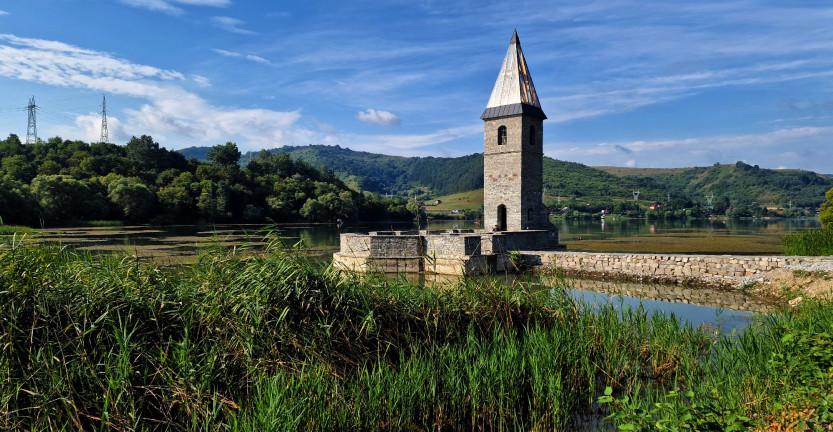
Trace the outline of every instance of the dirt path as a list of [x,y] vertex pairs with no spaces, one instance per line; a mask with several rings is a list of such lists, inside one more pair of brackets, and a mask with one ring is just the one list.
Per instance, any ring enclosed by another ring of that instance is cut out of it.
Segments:
[[822,299],[833,299],[833,263],[828,262],[824,263],[817,263],[799,268],[793,268],[787,267],[770,271],[757,281],[749,288],[749,292],[754,295],[760,295],[784,301],[793,306],[798,304],[806,297]]

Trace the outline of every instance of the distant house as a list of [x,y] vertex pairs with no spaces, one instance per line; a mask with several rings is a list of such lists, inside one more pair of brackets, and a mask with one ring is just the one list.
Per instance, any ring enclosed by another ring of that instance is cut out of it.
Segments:
[[652,204],[651,206],[650,204],[650,208],[651,210],[655,210],[660,206],[657,204]]
[[434,205],[435,206],[439,205],[439,203],[440,205],[442,201],[440,200],[435,200]]
[[457,209],[454,209],[450,212],[453,214],[457,214],[461,213],[461,211]]

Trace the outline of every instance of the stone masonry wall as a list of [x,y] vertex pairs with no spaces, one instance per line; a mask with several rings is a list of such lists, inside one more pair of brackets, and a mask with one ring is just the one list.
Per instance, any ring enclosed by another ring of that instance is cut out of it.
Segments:
[[432,257],[461,257],[477,255],[481,255],[480,240],[480,235],[430,235],[424,237],[425,241],[425,255]]
[[745,278],[763,274],[774,269],[794,265],[803,265],[824,261],[833,261],[832,257],[753,256],[721,255],[685,255],[606,253],[570,252],[537,252],[527,255],[532,258],[533,262],[546,268],[559,269],[570,273],[613,278],[622,277],[629,279],[663,282],[735,286]]
[[[506,206],[506,224],[505,229],[514,231],[522,229],[522,188],[524,128],[524,116],[518,115],[493,119],[484,120],[484,217],[487,228],[497,224],[497,207],[502,204]],[[505,145],[498,145],[498,130],[501,126],[505,126],[507,130],[507,139]]]
[[[506,206],[506,230],[513,231],[528,229],[550,229],[548,214],[542,201],[543,143],[543,119],[526,115],[516,115],[492,119],[484,121],[484,216],[486,228],[498,224],[497,209],[501,204]],[[498,146],[498,129],[504,125],[507,130],[507,144]],[[534,142],[530,142],[530,132],[534,127],[535,133]]]

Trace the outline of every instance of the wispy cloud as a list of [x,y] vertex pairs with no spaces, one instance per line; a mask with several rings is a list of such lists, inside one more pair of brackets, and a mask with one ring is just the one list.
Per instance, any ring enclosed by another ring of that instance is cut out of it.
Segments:
[[234,33],[248,35],[252,35],[257,34],[256,32],[240,27],[246,23],[241,20],[235,18],[224,16],[217,16],[211,18],[211,22],[217,27],[226,31]]
[[9,13],[5,11],[1,10],[0,11],[0,16],[9,15]]
[[[0,76],[56,86],[86,89],[109,94],[129,96],[145,101],[136,108],[119,110],[112,105],[108,120],[112,139],[126,140],[130,135],[147,134],[173,148],[237,140],[245,150],[315,143],[347,146],[354,149],[404,155],[460,154],[451,150],[431,147],[480,135],[482,126],[478,124],[453,128],[443,128],[431,133],[368,135],[342,133],[331,126],[312,120],[317,127],[307,128],[298,124],[302,117],[300,110],[278,111],[263,109],[244,109],[213,105],[183,86],[189,82],[208,85],[208,79],[198,75],[185,76],[181,73],[133,63],[106,53],[88,50],[59,42],[22,38],[11,35],[0,35]],[[95,112],[75,115],[75,124],[56,127],[55,131],[68,135],[76,135],[79,128],[86,135],[81,139],[98,140],[100,119]],[[394,125],[399,117],[387,111],[369,109],[362,112],[366,119]],[[214,50],[220,54],[232,57],[246,57],[233,51]]]
[[639,161],[651,161],[653,166],[666,167],[674,167],[700,165],[710,165],[716,162],[725,163],[733,163],[739,160],[748,160],[754,155],[755,162],[765,166],[776,167],[788,161],[795,166],[803,166],[820,171],[826,169],[816,159],[825,161],[829,159],[829,151],[826,145],[833,137],[833,125],[823,127],[799,127],[779,129],[763,133],[731,135],[703,136],[680,139],[645,141],[589,143],[557,143],[546,146],[545,152],[548,156],[569,160],[583,160],[592,165],[623,165],[633,166]]
[[[376,135],[342,134],[341,141],[345,145],[355,150],[411,156],[416,155],[430,155],[431,153],[421,150],[460,139],[482,135],[482,125],[475,124],[473,125],[441,129],[432,133],[418,134],[394,134]],[[436,156],[436,149],[432,149]]]
[[191,79],[200,86],[203,87],[211,87],[211,85],[210,80],[206,77],[199,75],[192,75]]
[[263,64],[272,64],[269,60],[259,56],[252,54],[246,54],[220,49],[212,49],[214,52],[227,57],[236,58],[241,58]]
[[393,113],[387,111],[371,109],[367,109],[366,111],[360,111],[355,117],[361,121],[371,124],[386,125],[397,125],[401,123],[401,119]]
[[225,7],[231,5],[231,0],[119,0],[124,4],[131,6],[143,8],[154,11],[162,12],[174,15],[180,15],[186,11],[174,4],[194,6]]
[[[22,38],[11,35],[0,35],[0,76],[63,87],[73,87],[129,96],[147,100],[139,108],[122,110],[127,116],[120,120],[120,128],[127,134],[151,134],[158,139],[167,138],[174,142],[196,142],[200,144],[240,139],[253,148],[273,147],[290,144],[305,144],[319,140],[319,134],[296,125],[301,116],[299,110],[277,111],[262,109],[242,109],[215,106],[177,84],[185,81],[185,76],[178,72],[133,63],[105,53],[88,50],[54,41]],[[88,126],[89,120],[82,115],[75,122],[89,134],[86,139],[98,138]],[[198,76],[191,78],[198,83],[206,81]]]

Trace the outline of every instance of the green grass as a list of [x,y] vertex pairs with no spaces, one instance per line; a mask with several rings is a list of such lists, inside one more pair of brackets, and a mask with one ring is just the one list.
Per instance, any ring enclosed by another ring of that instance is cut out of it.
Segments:
[[[426,201],[426,212],[431,213],[449,212],[454,209],[463,210],[482,210],[483,204],[483,188],[475,190],[438,197],[432,200]],[[435,206],[431,205],[436,199],[441,200],[441,204]]]
[[782,243],[785,255],[812,256],[822,256],[833,255],[833,228],[821,228],[817,229],[811,229],[799,231],[782,238]]
[[26,234],[36,234],[38,230],[28,227],[24,226],[12,225],[4,225],[0,224],[0,235]]
[[123,226],[125,225],[124,221],[118,220],[91,220],[87,221],[78,221],[73,223],[72,226],[85,227],[108,227]]
[[[577,418],[619,413],[617,425],[638,424],[654,404],[666,401],[674,388],[693,392],[691,398],[676,399],[680,410],[650,414],[683,422],[673,414],[695,404],[709,404],[713,412],[747,415],[761,426],[799,400],[823,414],[820,403],[832,388],[822,372],[832,367],[826,353],[833,327],[833,305],[808,302],[796,311],[767,318],[739,336],[714,336],[681,324],[673,317],[609,305],[595,308],[573,302],[563,291],[522,281],[506,284],[499,278],[465,278],[449,287],[414,286],[402,280],[344,275],[315,263],[273,241],[262,256],[215,248],[203,251],[195,265],[160,267],[121,255],[93,255],[55,247],[14,247],[0,251],[0,380],[0,429],[7,430],[325,430],[571,430]],[[608,388],[616,400],[629,396],[628,404],[608,403],[600,413],[596,400]]]

